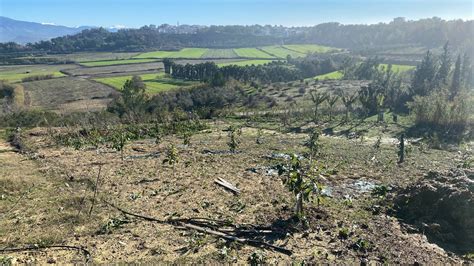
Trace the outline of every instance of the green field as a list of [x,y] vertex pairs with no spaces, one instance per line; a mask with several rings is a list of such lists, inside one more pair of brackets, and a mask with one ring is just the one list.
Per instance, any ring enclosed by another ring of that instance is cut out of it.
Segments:
[[84,66],[92,67],[99,66],[109,66],[114,65],[131,64],[144,63],[153,62],[157,60],[155,59],[124,59],[122,60],[113,60],[95,61],[81,62],[80,64]]
[[[166,91],[175,89],[177,88],[191,86],[197,84],[196,82],[178,80],[171,78],[167,77],[163,72],[158,74],[144,74],[140,76],[147,87],[146,92],[151,95]],[[94,80],[113,87],[119,90],[124,86],[125,81],[132,78],[132,76],[117,76],[119,77],[114,77],[98,78]]]
[[238,49],[234,49],[235,53],[240,57],[255,58],[259,58],[266,59],[273,58],[275,57],[262,51],[257,48],[236,48]]
[[335,48],[319,45],[308,44],[306,45],[284,45],[283,47],[290,50],[305,54],[314,53],[325,53],[332,52],[340,50]]
[[24,65],[20,66],[0,66],[0,80],[5,80],[9,82],[20,82],[24,78],[32,76],[41,75],[47,75],[51,74],[55,77],[61,77],[65,75],[58,71],[67,68],[74,67],[74,65]]
[[205,48],[185,48],[178,51],[158,51],[143,53],[136,56],[134,58],[142,59],[145,58],[200,58],[209,50]]
[[294,58],[299,57],[304,57],[305,55],[306,54],[287,49],[281,46],[265,46],[261,48],[264,52],[265,52],[280,58],[286,58],[288,54],[289,55]]
[[242,66],[255,65],[261,65],[269,63],[273,61],[274,60],[242,60],[244,61],[231,62],[221,63],[217,65],[220,67],[232,65]]
[[237,58],[238,56],[234,51],[233,49],[208,49],[202,56],[201,58]]
[[[392,71],[401,73],[406,72],[412,70],[416,68],[415,66],[405,65],[392,64]],[[380,63],[379,68],[385,68],[385,70],[388,66],[388,64],[381,64]]]
[[343,77],[343,73],[340,71],[335,71],[333,72],[328,73],[321,75],[315,76],[314,79],[322,80],[333,79],[341,79]]

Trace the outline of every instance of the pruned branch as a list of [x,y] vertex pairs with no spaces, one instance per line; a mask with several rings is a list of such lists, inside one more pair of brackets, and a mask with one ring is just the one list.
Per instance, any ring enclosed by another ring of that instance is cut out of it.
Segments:
[[82,252],[85,258],[85,263],[89,262],[92,257],[90,252],[86,249],[85,248],[80,246],[60,245],[51,245],[47,246],[34,246],[15,248],[4,248],[0,249],[0,253],[11,253],[18,252],[31,251],[49,249],[59,249],[76,250]]
[[231,225],[235,229],[221,229],[217,226],[229,225],[228,223],[205,218],[192,218],[163,220],[156,218],[134,213],[121,208],[110,203],[105,202],[110,206],[118,210],[124,214],[128,215],[148,221],[155,222],[162,224],[169,224],[181,229],[189,229],[216,236],[230,241],[234,241],[257,247],[267,248],[287,255],[291,255],[293,251],[261,241],[237,236],[234,234],[240,234],[240,235],[246,231],[252,234],[269,234],[273,232],[269,230],[269,228],[254,229],[240,230],[236,225]]

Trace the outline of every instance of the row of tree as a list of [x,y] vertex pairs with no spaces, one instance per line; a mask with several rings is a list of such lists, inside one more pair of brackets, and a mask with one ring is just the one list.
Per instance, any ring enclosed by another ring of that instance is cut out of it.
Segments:
[[337,69],[330,58],[322,60],[316,57],[309,57],[294,59],[288,57],[287,62],[281,61],[275,61],[262,65],[251,65],[245,66],[231,65],[219,67],[213,62],[208,62],[197,64],[189,64],[183,65],[174,63],[169,59],[163,59],[165,73],[170,74],[173,78],[206,82],[210,83],[215,86],[222,86],[226,80],[233,79],[248,83],[252,81],[265,83],[270,82],[278,82],[291,81],[300,79],[313,77],[317,75],[328,73]]

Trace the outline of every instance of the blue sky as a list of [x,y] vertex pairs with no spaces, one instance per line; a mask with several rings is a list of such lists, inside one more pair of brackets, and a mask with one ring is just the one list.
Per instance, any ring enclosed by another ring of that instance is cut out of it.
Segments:
[[389,21],[395,17],[405,17],[409,19],[416,19],[436,16],[446,19],[473,19],[473,0],[324,0],[177,0],[46,0],[0,0],[0,15],[20,20],[48,23],[70,26],[88,25],[93,26],[107,26],[121,25],[129,27],[138,27],[151,24],[159,25],[164,23],[199,24],[203,25],[232,24],[246,25],[253,24],[265,24],[290,26],[313,25],[324,22],[340,22],[346,24],[358,23],[369,24]]

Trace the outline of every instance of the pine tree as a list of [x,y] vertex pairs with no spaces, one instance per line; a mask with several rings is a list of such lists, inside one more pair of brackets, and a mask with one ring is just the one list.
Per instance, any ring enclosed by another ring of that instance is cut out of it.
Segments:
[[450,98],[451,100],[459,93],[461,85],[461,57],[459,54],[455,64],[455,68],[453,73],[452,82],[450,90]]
[[437,63],[435,59],[430,51],[428,51],[422,61],[417,67],[415,71],[410,89],[411,95],[413,97],[417,95],[420,96],[424,96],[428,95],[431,91],[434,84],[434,80],[436,76],[437,68]]
[[470,87],[474,87],[473,77],[473,71],[470,58],[468,54],[469,53],[465,53],[463,57],[462,68],[462,78],[461,76],[462,83],[465,87],[469,88]]
[[451,68],[451,60],[449,50],[449,42],[445,42],[447,43],[443,46],[443,53],[440,58],[441,65],[436,75],[435,85],[437,89],[448,84],[448,79]]

